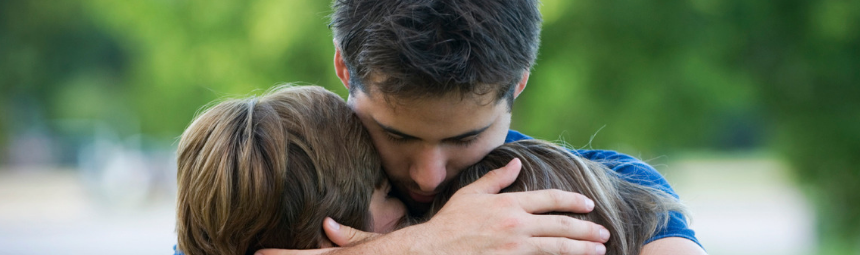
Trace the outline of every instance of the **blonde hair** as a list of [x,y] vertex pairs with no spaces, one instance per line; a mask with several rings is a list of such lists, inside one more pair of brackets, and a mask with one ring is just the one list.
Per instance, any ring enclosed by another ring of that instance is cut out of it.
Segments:
[[343,224],[367,231],[370,225],[369,205],[373,189],[385,179],[379,157],[359,119],[340,97],[320,87],[314,86],[281,86],[262,96],[224,101],[199,114],[182,135],[178,148],[178,185],[177,218],[178,249],[188,255],[203,254],[251,254],[260,248],[284,248],[301,249],[318,247],[326,238],[321,227],[324,217],[329,216]]
[[662,190],[632,183],[624,180],[614,171],[607,168],[604,164],[585,159],[571,153],[568,149],[549,142],[538,140],[523,140],[505,144],[495,149],[479,162],[465,170],[438,196],[431,209],[431,215],[438,211],[447,200],[457,190],[475,181],[488,172],[504,166],[514,158],[519,158],[523,164],[520,174],[513,184],[501,192],[514,192],[547,189],[557,189],[579,193],[594,200],[595,208],[590,214],[563,214],[576,218],[590,221],[606,227],[612,235],[606,245],[608,254],[638,254],[647,239],[651,238],[656,229],[667,224],[670,210],[685,213],[686,209],[678,200]]

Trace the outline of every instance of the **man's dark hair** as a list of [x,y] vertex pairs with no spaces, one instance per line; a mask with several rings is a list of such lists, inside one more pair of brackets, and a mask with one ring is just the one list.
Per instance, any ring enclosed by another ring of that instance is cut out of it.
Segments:
[[537,55],[541,22],[537,0],[334,0],[331,25],[336,42],[342,51],[342,56],[350,73],[350,94],[359,89],[368,94],[367,83],[372,84],[380,93],[405,98],[418,98],[447,95],[455,91],[461,95],[495,93],[497,101],[505,97],[512,103],[513,91],[525,71],[531,67]]

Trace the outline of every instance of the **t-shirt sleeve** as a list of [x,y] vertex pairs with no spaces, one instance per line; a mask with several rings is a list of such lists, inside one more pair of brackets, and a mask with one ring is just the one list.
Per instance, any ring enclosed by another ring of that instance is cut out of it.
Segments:
[[[613,151],[603,150],[577,150],[572,152],[591,160],[603,163],[609,168],[617,172],[624,179],[630,182],[646,186],[657,188],[666,192],[676,198],[680,198],[677,194],[671,187],[665,178],[651,166],[642,161],[630,156]],[[695,235],[694,231],[688,227],[687,220],[680,212],[671,211],[669,220],[667,225],[662,228],[658,229],[654,236],[645,242],[646,244],[656,240],[668,237],[682,237],[690,240],[701,246]]]

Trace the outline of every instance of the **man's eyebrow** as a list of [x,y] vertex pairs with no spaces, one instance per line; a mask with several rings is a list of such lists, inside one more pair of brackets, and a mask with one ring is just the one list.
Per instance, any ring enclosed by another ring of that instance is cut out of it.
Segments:
[[[442,141],[454,141],[461,140],[468,137],[477,135],[483,132],[492,126],[492,122],[491,124],[481,128],[466,132],[462,134],[442,139]],[[394,128],[385,125],[380,123],[374,119],[374,121],[378,125],[385,131],[392,134],[399,136],[405,139],[409,139],[422,140],[417,137],[412,135],[406,134]]]
[[475,130],[469,131],[465,133],[451,137],[443,139],[443,141],[456,141],[464,139],[473,136],[477,135],[483,132],[489,128],[492,124],[489,125]]
[[420,139],[414,136],[406,134],[400,131],[388,126],[384,125],[380,123],[376,120],[373,121],[385,131],[389,133],[391,133],[395,135],[400,136],[405,139],[413,139],[420,140]]

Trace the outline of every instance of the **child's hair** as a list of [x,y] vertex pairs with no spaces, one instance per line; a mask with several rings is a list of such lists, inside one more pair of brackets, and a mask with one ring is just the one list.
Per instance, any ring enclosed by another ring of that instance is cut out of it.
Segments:
[[370,223],[369,205],[374,188],[382,184],[385,178],[378,155],[359,119],[340,97],[320,87],[314,86],[281,86],[262,96],[224,101],[199,114],[182,135],[178,149],[178,185],[177,218],[178,249],[188,255],[203,254],[251,254],[260,248],[281,248],[302,249],[318,247],[326,239],[322,227],[323,218],[328,216],[343,224],[362,230],[369,230]]
[[665,225],[669,218],[668,211],[687,212],[686,208],[674,197],[659,189],[636,184],[621,179],[616,172],[609,169],[603,164],[585,159],[575,155],[565,148],[549,142],[538,140],[523,140],[516,142],[504,144],[491,152],[478,163],[463,171],[436,199],[431,210],[431,215],[438,211],[457,190],[475,181],[490,171],[504,166],[514,158],[520,158],[523,166],[519,176],[512,185],[502,190],[502,192],[511,192],[548,189],[557,189],[579,193],[595,201],[594,211],[587,214],[576,214],[568,213],[562,214],[580,219],[587,220],[606,227],[612,235],[607,244],[607,254],[639,254],[644,242],[652,236],[657,228]]

